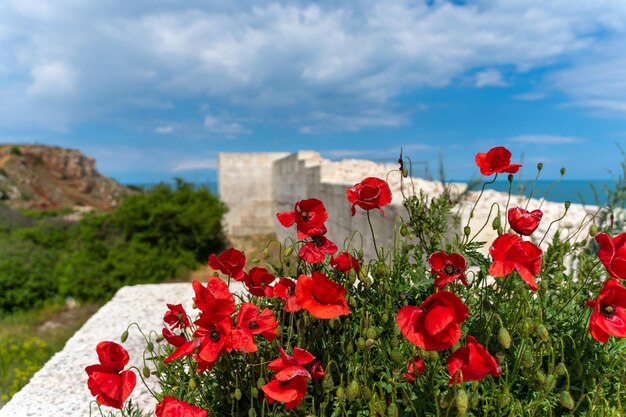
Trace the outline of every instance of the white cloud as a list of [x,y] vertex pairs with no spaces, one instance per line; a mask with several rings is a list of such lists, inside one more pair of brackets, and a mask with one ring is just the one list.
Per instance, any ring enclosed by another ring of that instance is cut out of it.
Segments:
[[576,137],[566,136],[553,135],[539,134],[532,134],[528,135],[522,135],[516,136],[509,138],[510,142],[518,143],[531,144],[566,144],[581,143],[582,139]]
[[167,126],[159,126],[154,129],[154,132],[158,134],[170,134],[174,132],[174,127],[170,125],[165,125]]
[[[621,109],[624,95],[624,46],[626,42],[626,2],[603,0],[590,2],[563,0],[544,1],[533,0],[478,2],[462,6],[446,2],[391,0],[384,2],[318,3],[280,3],[273,1],[223,3],[191,0],[175,7],[169,2],[136,1],[84,2],[73,0],[14,0],[0,3],[0,83],[4,86],[0,102],[0,124],[56,121],[75,122],[85,118],[124,117],[141,102],[172,103],[182,99],[210,102],[212,108],[231,108],[262,121],[270,120],[313,132],[322,130],[319,123],[326,120],[325,131],[357,130],[375,126],[395,127],[410,119],[411,114],[391,103],[401,94],[425,87],[445,87],[479,71],[474,83],[478,86],[502,86],[506,82],[497,68],[506,68],[507,80],[532,69],[570,68],[558,71],[545,87],[567,93],[578,106]],[[248,131],[240,122],[228,120],[206,127],[215,134],[236,135]],[[609,38],[617,40],[601,54],[592,53]],[[45,105],[43,98],[63,97],[62,106]],[[364,109],[373,109],[386,117],[368,117]]]
[[540,92],[527,92],[529,93],[525,93],[514,95],[513,98],[517,100],[528,101],[536,101],[544,99],[546,97],[546,93]]
[[476,74],[475,86],[479,88],[486,87],[504,87],[509,85],[504,80],[501,73],[495,69],[487,69]]
[[218,164],[216,159],[202,159],[200,160],[189,160],[181,162],[172,167],[171,171],[174,172],[196,170],[214,170],[218,168]]
[[74,71],[64,63],[60,62],[51,62],[36,66],[31,70],[32,82],[28,88],[27,93],[34,96],[63,96],[74,91],[76,75]]
[[250,133],[250,131],[246,128],[240,124],[226,120],[221,120],[214,116],[207,115],[204,119],[204,126],[209,133],[217,135],[221,135],[229,137]]
[[[393,161],[399,157],[400,150],[400,146],[396,147],[369,149],[339,149],[324,151],[322,152],[323,156],[333,159],[343,159],[354,158],[373,159],[377,160],[382,157]],[[425,152],[437,150],[430,145],[413,143],[412,144],[402,145],[403,155],[417,154],[421,152]]]

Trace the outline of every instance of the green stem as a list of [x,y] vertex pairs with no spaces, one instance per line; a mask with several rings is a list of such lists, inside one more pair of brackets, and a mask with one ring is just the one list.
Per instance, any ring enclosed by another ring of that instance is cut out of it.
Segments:
[[377,258],[380,260],[380,254],[379,254],[376,242],[375,235],[372,223],[371,222],[370,213],[369,209],[367,212],[367,216],[368,222],[372,235],[373,243]]

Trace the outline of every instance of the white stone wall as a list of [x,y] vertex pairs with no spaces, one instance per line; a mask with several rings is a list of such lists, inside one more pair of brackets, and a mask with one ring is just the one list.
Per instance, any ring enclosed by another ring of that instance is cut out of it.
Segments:
[[218,161],[218,182],[220,199],[227,205],[229,210],[225,216],[224,223],[227,234],[233,236],[242,236],[256,234],[270,233],[274,231],[272,219],[274,212],[272,172],[274,160],[286,157],[289,153],[220,153]]

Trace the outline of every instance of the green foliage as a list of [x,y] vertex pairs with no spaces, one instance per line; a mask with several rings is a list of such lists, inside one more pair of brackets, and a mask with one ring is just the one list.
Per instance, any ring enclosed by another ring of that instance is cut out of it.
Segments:
[[22,154],[20,148],[17,146],[12,146],[9,151],[10,154],[16,156],[21,156]]
[[48,345],[40,337],[20,337],[4,338],[0,339],[0,404],[5,403],[30,380],[31,376],[47,361],[52,353]]
[[206,260],[209,254],[220,249],[224,243],[221,221],[225,209],[222,203],[205,188],[196,188],[180,180],[174,188],[161,184],[147,192],[128,197],[117,210],[105,214],[89,213],[77,224],[61,221],[51,214],[62,215],[67,211],[45,212],[24,211],[20,214],[3,208],[0,220],[0,313],[30,309],[70,296],[83,300],[102,300],[109,297],[123,285],[159,282],[180,277]]

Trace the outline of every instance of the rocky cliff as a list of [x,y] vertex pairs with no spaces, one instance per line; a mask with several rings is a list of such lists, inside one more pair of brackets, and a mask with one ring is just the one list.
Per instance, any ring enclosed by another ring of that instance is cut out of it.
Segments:
[[0,200],[5,200],[11,207],[20,208],[55,209],[80,207],[84,209],[107,210],[117,206],[121,198],[128,190],[117,182],[100,174],[96,169],[95,160],[84,155],[79,150],[37,145],[0,145]]

